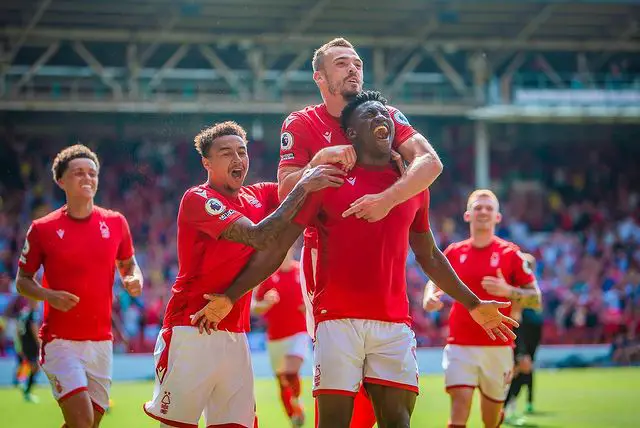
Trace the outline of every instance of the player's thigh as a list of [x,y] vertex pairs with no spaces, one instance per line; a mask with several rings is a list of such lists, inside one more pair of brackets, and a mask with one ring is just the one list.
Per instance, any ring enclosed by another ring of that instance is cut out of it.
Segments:
[[255,418],[255,410],[254,381],[249,347],[246,335],[233,333],[217,332],[223,335],[220,340],[225,342],[222,350],[224,358],[220,363],[221,371],[211,389],[204,410],[205,423],[207,427],[226,426],[238,426],[252,428]]
[[178,423],[182,426],[197,426],[199,418],[207,403],[223,356],[221,350],[225,346],[219,339],[225,332],[216,332],[212,335],[200,334],[196,328],[184,326],[161,330],[159,334],[154,352],[155,374],[155,381],[152,399],[143,405],[145,412],[153,418],[170,425]]
[[481,397],[481,402],[480,406],[481,410],[481,415],[484,426],[489,427],[497,427],[499,423],[502,416],[501,413],[504,403],[501,401],[495,401],[483,395]]
[[82,356],[81,342],[77,342],[60,339],[56,339],[42,346],[40,360],[42,368],[50,382],[54,398],[58,401],[60,401],[87,390],[88,386],[88,381]]
[[447,391],[450,397],[451,404],[450,413],[450,420],[453,425],[465,425],[469,417],[475,388],[466,386],[449,388]]
[[482,352],[478,357],[481,367],[479,384],[478,384],[481,394],[488,399],[495,402],[503,402],[506,398],[513,374],[513,350],[508,346],[496,346],[494,347],[481,347]]
[[94,412],[92,406],[91,400],[87,391],[85,390],[64,398],[59,401],[59,405],[62,411],[66,426],[76,428],[91,428],[94,424]]
[[284,373],[297,373],[299,372],[304,361],[308,358],[310,346],[310,338],[306,332],[302,332],[291,336],[285,353],[284,364]]
[[365,346],[364,384],[375,384],[408,390],[418,394],[418,382],[419,374],[416,353],[416,345],[415,334],[408,325],[401,323],[393,323],[368,320],[364,322],[366,327]]
[[269,340],[267,343],[267,349],[272,369],[275,374],[284,373],[283,369],[287,346],[287,339],[273,340]]
[[454,345],[456,344],[449,344],[444,347],[442,365],[445,375],[445,387],[447,391],[460,388],[473,389],[479,385],[480,367],[478,360],[478,352],[477,347]]
[[354,402],[354,395],[340,391],[334,391],[331,393],[324,393],[317,396],[318,416],[318,424],[317,428],[349,428],[353,412]]
[[89,395],[96,411],[103,414],[109,405],[109,397],[112,380],[111,381],[112,372],[113,356],[112,341],[100,341],[98,342],[88,342],[86,353],[86,372],[88,380],[88,389]]
[[414,409],[417,396],[417,393],[410,390],[376,384],[366,383],[365,387],[373,403],[377,421],[380,428],[393,427],[408,427],[410,419]]
[[314,372],[313,395],[317,396],[326,393],[332,394],[335,390],[354,396],[360,387],[363,377],[363,369],[365,357],[364,338],[362,331],[362,320],[341,319],[337,320],[324,321],[318,324],[314,349]]

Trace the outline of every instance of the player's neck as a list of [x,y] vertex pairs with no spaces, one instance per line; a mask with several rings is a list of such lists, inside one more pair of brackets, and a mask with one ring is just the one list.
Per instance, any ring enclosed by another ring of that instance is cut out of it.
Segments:
[[391,161],[391,154],[377,153],[371,153],[364,150],[359,149],[358,145],[354,145],[356,151],[357,165],[365,167],[379,167],[388,166]]
[[495,229],[487,230],[475,230],[471,229],[471,243],[473,247],[480,248],[484,248],[490,245],[495,235]]
[[342,95],[335,95],[329,94],[327,95],[323,94],[324,103],[328,113],[337,120],[341,117],[342,111],[347,104],[347,102]]
[[207,181],[207,185],[214,190],[219,193],[227,197],[234,198],[238,197],[239,191],[240,190],[233,189],[229,187],[222,185],[222,186],[214,184],[209,178]]
[[88,217],[92,214],[94,205],[93,199],[79,198],[67,198],[67,207],[66,211],[68,216],[74,219],[84,219]]

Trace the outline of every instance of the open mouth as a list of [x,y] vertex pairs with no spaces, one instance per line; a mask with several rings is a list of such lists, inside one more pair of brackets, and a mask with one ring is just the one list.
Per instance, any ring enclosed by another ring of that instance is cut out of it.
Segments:
[[235,168],[231,170],[231,176],[235,179],[240,179],[242,178],[243,170],[240,168]]
[[81,187],[82,189],[92,191],[93,189],[94,188],[90,185],[82,185]]
[[389,128],[385,125],[380,125],[376,127],[375,127],[373,131],[374,136],[378,139],[386,139],[388,138],[390,133]]

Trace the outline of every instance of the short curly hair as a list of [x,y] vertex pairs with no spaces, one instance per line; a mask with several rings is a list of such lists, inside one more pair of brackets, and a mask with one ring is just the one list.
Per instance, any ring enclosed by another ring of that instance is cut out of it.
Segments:
[[380,92],[376,91],[363,91],[358,94],[353,98],[349,102],[342,111],[340,120],[342,129],[346,132],[349,126],[349,121],[354,112],[358,107],[366,102],[372,101],[376,101],[382,103],[380,104],[386,105],[387,101]]
[[215,139],[224,136],[239,136],[243,141],[247,142],[247,134],[243,127],[233,121],[225,121],[204,129],[195,137],[194,144],[197,151],[202,157],[207,157],[210,149]]
[[66,148],[59,152],[54,159],[52,167],[52,172],[54,181],[59,181],[68,168],[70,162],[75,159],[84,158],[91,160],[95,163],[98,172],[100,168],[100,164],[97,155],[93,151],[83,144],[76,144]]

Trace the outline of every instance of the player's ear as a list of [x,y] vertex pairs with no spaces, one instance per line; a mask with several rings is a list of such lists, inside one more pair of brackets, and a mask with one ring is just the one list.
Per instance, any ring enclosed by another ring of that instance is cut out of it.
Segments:
[[204,157],[201,157],[201,161],[203,166],[206,170],[209,170],[210,166],[210,163],[208,159]]
[[463,215],[463,218],[466,223],[470,222],[471,217],[471,213],[467,210],[466,210]]
[[502,215],[499,211],[496,215],[496,223],[500,223],[502,220]]
[[352,141],[356,139],[357,133],[355,129],[351,127],[349,127],[348,129],[347,127],[346,134],[347,138]]
[[65,189],[65,183],[62,177],[56,181],[56,183],[60,189],[64,191]]
[[324,81],[324,77],[322,73],[318,70],[313,73],[313,80],[314,80],[316,84],[318,84],[323,81]]

